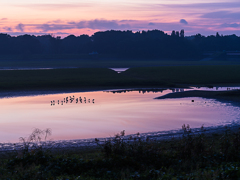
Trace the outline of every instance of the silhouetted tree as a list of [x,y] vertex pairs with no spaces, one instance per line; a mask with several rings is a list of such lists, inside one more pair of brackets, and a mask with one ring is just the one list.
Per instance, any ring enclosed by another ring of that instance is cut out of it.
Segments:
[[180,32],[180,37],[183,38],[184,38],[184,32],[183,28]]
[[13,52],[13,49],[11,47],[11,39],[12,39],[10,35],[6,34],[0,34],[0,54],[9,54]]
[[179,37],[179,31],[176,31],[176,37]]
[[176,35],[175,30],[173,30],[171,34],[172,37],[175,37]]
[[11,44],[13,49],[14,49],[13,53],[16,54],[25,54],[23,55],[32,54],[38,54],[42,53],[42,48],[40,43],[35,36],[27,35],[20,35],[22,36],[14,37],[13,36],[13,40]]
[[141,31],[135,32],[129,31],[117,31],[113,30],[96,32],[92,36],[84,35],[78,36],[70,35],[62,39],[61,38],[50,35],[37,36],[25,35],[13,37],[7,34],[0,34],[0,55],[20,55],[24,58],[32,54],[85,54],[85,57],[89,57],[88,53],[97,52],[103,57],[130,58],[134,58],[139,59],[143,58],[148,59],[193,59],[202,57],[203,52],[210,51],[240,51],[240,37],[235,35],[221,36],[216,32],[216,36],[212,35],[206,37],[199,34],[192,36],[185,37],[183,28],[180,32],[173,30],[170,36],[162,31],[154,29],[156,30]]

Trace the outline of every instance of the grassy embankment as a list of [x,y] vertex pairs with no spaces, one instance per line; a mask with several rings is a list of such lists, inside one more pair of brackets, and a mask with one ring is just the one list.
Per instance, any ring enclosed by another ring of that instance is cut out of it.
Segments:
[[[1,153],[0,168],[0,175],[1,179],[49,179],[73,180],[80,179],[84,180],[105,179],[174,179],[228,179],[240,179],[240,133],[237,129],[233,130],[226,129],[224,133],[206,134],[203,130],[196,134],[192,134],[189,127],[184,126],[181,138],[159,141],[148,139],[144,141],[137,137],[123,141],[124,132],[122,132],[111,141],[107,141],[96,148],[92,147],[77,149],[54,150],[50,149],[46,150],[41,148],[41,144],[30,149],[27,143],[21,151],[8,153]],[[35,134],[31,141],[38,140],[38,134]],[[95,143],[99,143],[97,139]]]
[[102,68],[87,68],[65,69],[41,70],[23,70],[19,71],[15,70],[9,71],[0,71],[0,91],[9,90],[39,90],[46,89],[46,90],[79,88],[80,89],[97,89],[120,88],[149,87],[175,87],[192,85],[201,86],[212,86],[216,85],[219,86],[223,85],[228,86],[240,83],[240,65],[232,65],[224,66],[210,65],[208,66],[176,66],[154,67],[147,67],[131,68],[125,72],[118,74],[110,69]]
[[33,57],[29,59],[24,58],[17,60],[16,56],[12,57],[0,57],[0,68],[4,68],[8,67],[15,68],[53,68],[60,67],[64,68],[71,67],[92,68],[96,68],[127,67],[146,67],[169,66],[178,66],[201,65],[240,65],[240,61],[194,61],[160,60],[154,60],[144,59],[140,60],[136,59],[111,59],[113,58],[105,59],[85,59],[87,58],[78,59],[62,56],[64,55],[58,56],[43,56]]

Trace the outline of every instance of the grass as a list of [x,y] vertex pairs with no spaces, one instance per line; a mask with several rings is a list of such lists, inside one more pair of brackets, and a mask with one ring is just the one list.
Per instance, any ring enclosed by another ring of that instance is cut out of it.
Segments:
[[[0,160],[0,175],[1,179],[72,179],[87,179],[91,180],[100,179],[240,179],[240,130],[231,131],[228,127],[224,132],[218,133],[206,134],[203,127],[201,132],[197,133],[193,133],[188,125],[183,127],[183,133],[180,138],[158,141],[150,139],[143,140],[137,136],[124,140],[124,131],[117,135],[112,140],[106,141],[102,145],[96,138],[96,143],[98,147],[71,150],[65,149],[57,151],[53,151],[50,149],[43,149],[41,144],[30,149],[27,142],[22,150],[9,154]],[[35,138],[38,139],[38,135],[43,136],[46,134],[37,134],[47,131],[38,131],[33,132]],[[32,141],[34,138],[30,138]]]
[[83,69],[65,69],[43,70],[32,70],[10,71],[0,71],[1,76],[0,79],[1,84],[0,85],[1,89],[19,89],[23,88],[27,89],[42,88],[47,88],[51,89],[58,88],[64,88],[69,87],[67,88],[80,87],[89,87],[94,85],[97,86],[100,84],[104,86],[104,82],[107,86],[108,81],[113,80],[111,79],[117,78],[115,73],[113,71],[106,69],[97,69],[93,68],[89,69],[81,68]]
[[151,67],[131,68],[125,72],[118,74],[110,69],[102,68],[85,68],[63,69],[39,70],[24,70],[0,71],[0,91],[17,90],[40,90],[44,89],[48,90],[61,89],[72,89],[70,88],[87,89],[91,88],[94,89],[122,88],[151,87],[175,87],[193,85],[205,86],[224,85],[240,84],[240,65],[217,66],[213,65],[209,66],[177,66],[155,67]]
[[238,65],[230,65],[226,66],[216,65],[210,65],[208,66],[182,66],[154,67],[136,68],[132,68],[128,70],[125,74],[131,76],[135,75],[133,76],[140,78],[144,78],[158,81],[162,81],[177,84],[202,84],[200,85],[207,84],[205,85],[214,84],[224,84],[239,83],[240,81],[240,73],[239,75],[240,66]]
[[72,57],[68,55],[33,55],[27,58],[23,57],[19,57],[16,55],[11,56],[13,57],[7,56],[0,56],[0,68],[10,67],[15,68],[21,67],[22,68],[36,68],[47,67],[49,68],[60,67],[64,68],[69,67],[94,68],[130,67],[142,67],[173,66],[177,66],[200,65],[235,65],[240,64],[240,62],[236,61],[191,61],[183,60],[185,61],[173,60],[164,60],[140,59],[142,60],[136,59],[122,59],[106,58],[92,59],[88,57],[84,57],[87,55],[73,55]]

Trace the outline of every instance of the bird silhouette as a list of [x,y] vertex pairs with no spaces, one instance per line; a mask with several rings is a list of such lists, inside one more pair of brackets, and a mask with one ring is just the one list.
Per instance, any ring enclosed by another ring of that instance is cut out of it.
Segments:
[[[95,99],[88,99],[85,97],[82,98],[81,96],[78,98],[75,98],[74,94],[73,96],[69,96],[62,99],[64,100],[56,100],[58,104],[59,106],[59,104],[64,105],[65,102],[67,104],[69,100],[71,104],[75,99],[76,99],[76,104],[79,103],[83,103],[84,100],[84,103],[91,103],[92,101],[93,105],[95,103]],[[55,100],[51,100],[53,101],[49,101],[51,102],[51,106],[54,106],[55,104]]]

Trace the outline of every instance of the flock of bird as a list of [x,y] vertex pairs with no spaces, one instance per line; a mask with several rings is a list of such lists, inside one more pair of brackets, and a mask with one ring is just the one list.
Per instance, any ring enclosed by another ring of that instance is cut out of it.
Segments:
[[79,98],[75,98],[73,94],[73,97],[69,96],[69,97],[64,98],[64,100],[60,101],[61,100],[57,100],[55,103],[55,100],[51,101],[51,106],[54,106],[55,104],[60,105],[60,104],[63,105],[65,103],[69,103],[67,102],[71,103],[75,100],[76,103],[88,103],[86,102],[91,103],[95,104],[93,103],[95,103],[95,99],[87,99],[86,97],[82,98],[81,99],[81,95]]

